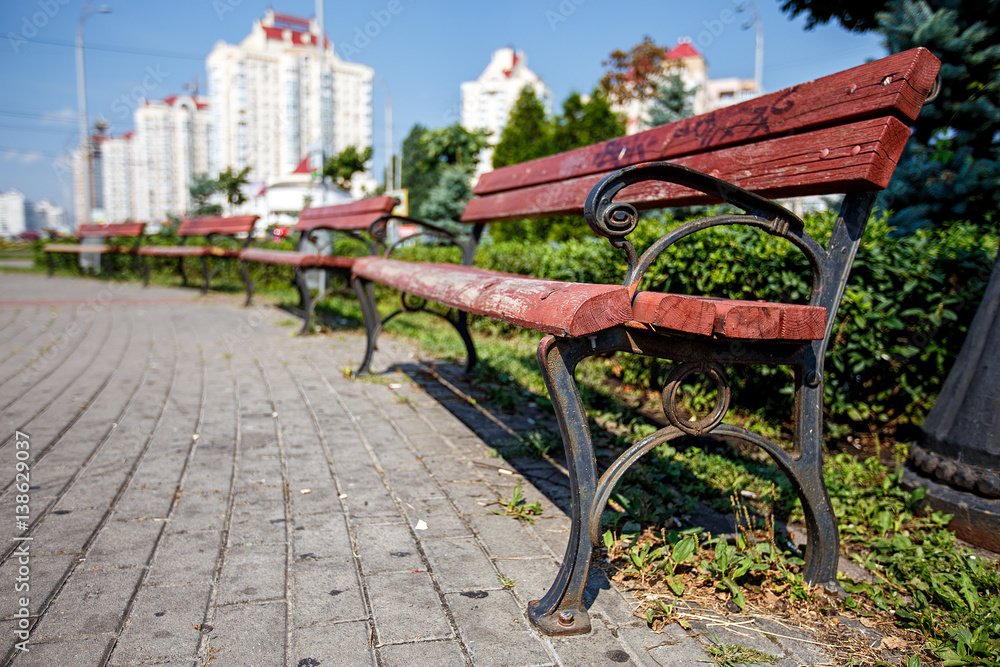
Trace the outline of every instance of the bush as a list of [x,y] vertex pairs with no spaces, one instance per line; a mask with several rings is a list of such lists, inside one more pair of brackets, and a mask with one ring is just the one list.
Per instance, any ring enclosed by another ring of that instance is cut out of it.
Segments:
[[[870,222],[852,271],[830,343],[825,376],[827,429],[840,438],[851,432],[891,436],[901,425],[920,424],[944,381],[982,297],[997,252],[998,236],[982,233],[984,227],[962,222],[940,230],[923,230],[907,237],[894,237],[883,216]],[[747,227],[712,228],[676,244],[649,269],[641,289],[755,300],[808,302],[812,280],[804,257],[788,243]],[[588,232],[573,240],[535,244],[512,241],[494,242],[487,236],[477,255],[477,266],[550,279],[596,283],[621,283],[626,267],[623,254]],[[786,368],[739,367],[729,370],[737,405],[775,424],[788,423],[792,377]],[[641,389],[659,389],[670,369],[660,360],[633,355],[618,355],[622,382]],[[631,238],[639,251],[678,223],[661,215],[644,218]],[[807,229],[819,241],[826,244],[835,218],[830,212],[807,217]],[[405,250],[408,258],[445,262],[448,249],[415,247]],[[479,325],[496,330],[496,323]]]

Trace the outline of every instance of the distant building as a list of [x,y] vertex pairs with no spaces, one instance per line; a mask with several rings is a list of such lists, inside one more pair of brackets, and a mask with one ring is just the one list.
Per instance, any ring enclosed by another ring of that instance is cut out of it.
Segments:
[[103,221],[110,223],[124,222],[133,218],[132,182],[134,177],[132,166],[132,132],[118,137],[100,135],[94,139],[100,139],[101,199],[103,206]]
[[[135,129],[131,149],[131,194],[132,198],[131,219],[148,222],[165,222],[170,215],[183,216],[191,205],[189,187],[195,174],[210,173],[209,157],[210,123],[211,117],[206,99],[189,95],[175,95],[160,101],[144,100],[133,113]],[[109,222],[121,221],[108,217]]]
[[22,193],[13,189],[5,192],[0,192],[0,238],[13,238],[27,231],[28,214],[26,205],[27,201]]
[[[761,94],[754,79],[742,79],[734,77],[711,80],[708,76],[708,68],[704,56],[688,41],[683,40],[664,54],[664,74],[679,74],[686,88],[692,91],[691,102],[693,115],[701,114],[755,97]],[[613,109],[626,118],[626,134],[633,134],[649,128],[649,111],[651,103],[646,101],[631,100],[624,104],[614,104]]]
[[39,227],[39,231],[53,231],[65,234],[70,232],[66,212],[64,208],[55,204],[47,199],[43,199],[35,205],[35,214]]
[[[526,54],[508,47],[494,52],[489,63],[477,80],[461,83],[461,125],[469,130],[486,129],[491,132],[490,141],[494,147],[498,142],[503,129],[506,125],[511,109],[525,87],[531,87],[544,106],[547,113],[551,113],[553,98],[552,92],[540,77],[528,68]],[[489,147],[481,153],[478,175],[492,170],[493,147]]]
[[[373,144],[372,84],[374,71],[369,67],[340,60],[325,36],[322,57],[319,52],[320,28],[316,21],[276,13],[270,8],[263,19],[254,23],[251,33],[238,45],[219,42],[207,57],[208,91],[212,126],[210,171],[216,173],[230,166],[236,169],[251,166],[250,181],[268,182],[288,177],[307,154],[317,152],[330,156],[352,145],[361,150]],[[354,179],[355,187],[377,184],[369,172]]]

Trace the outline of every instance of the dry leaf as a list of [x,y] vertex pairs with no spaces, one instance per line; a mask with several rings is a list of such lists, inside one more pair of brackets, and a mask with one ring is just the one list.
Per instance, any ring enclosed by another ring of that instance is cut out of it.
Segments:
[[877,621],[873,619],[867,618],[860,618],[859,620],[862,625],[867,628],[875,628],[877,625]]
[[894,636],[886,636],[881,640],[880,648],[892,650],[898,650],[906,648],[908,644],[904,639]]

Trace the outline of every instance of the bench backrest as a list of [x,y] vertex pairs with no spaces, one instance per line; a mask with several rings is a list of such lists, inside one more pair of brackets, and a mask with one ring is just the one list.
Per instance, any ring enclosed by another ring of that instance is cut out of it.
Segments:
[[132,238],[142,236],[144,229],[146,223],[140,222],[136,223],[98,224],[81,224],[77,226],[76,233],[76,237],[80,239],[87,238],[103,238],[128,237]]
[[305,208],[301,212],[295,229],[300,232],[318,229],[331,229],[344,231],[365,230],[374,222],[390,213],[399,202],[396,198],[389,196],[381,196],[343,204],[312,208]]
[[239,234],[251,234],[258,218],[255,214],[247,216],[190,218],[182,220],[177,232],[179,236],[203,236],[217,234],[232,236]]
[[[886,188],[909,134],[908,123],[915,119],[933,86],[941,62],[925,49],[919,47],[800,85],[636,134],[489,172],[480,179],[461,218],[465,222],[483,223],[496,220],[582,213],[585,196],[604,176],[621,168],[651,161],[667,160],[701,171],[769,198],[830,194]],[[672,207],[714,202],[711,197],[677,185],[662,183],[645,183],[627,188],[616,198],[642,208]]]

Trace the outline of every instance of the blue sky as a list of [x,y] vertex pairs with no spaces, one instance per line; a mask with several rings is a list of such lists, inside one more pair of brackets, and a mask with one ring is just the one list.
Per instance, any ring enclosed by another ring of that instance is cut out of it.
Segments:
[[[415,122],[437,128],[458,119],[461,82],[478,78],[496,48],[511,46],[526,53],[529,65],[554,91],[557,107],[571,91],[590,92],[603,72],[602,62],[616,47],[626,50],[648,34],[659,44],[672,45],[685,36],[707,57],[710,77],[754,76],[754,31],[742,29],[745,14],[729,18],[738,2],[717,0],[694,3],[659,0],[509,0],[505,2],[405,0],[344,1],[325,0],[325,25],[338,55],[375,68],[375,172],[380,175],[384,161],[383,85],[391,92],[394,143],[397,147]],[[92,122],[100,114],[110,121],[115,135],[132,129],[131,111],[141,96],[158,99],[177,93],[197,76],[204,92],[204,59],[218,40],[237,44],[271,4],[279,12],[308,17],[314,15],[314,0],[176,0],[168,1],[108,0],[111,13],[91,16],[85,25],[88,114]],[[0,104],[0,190],[16,188],[33,200],[48,198],[71,209],[71,178],[57,158],[77,144],[75,38],[83,0],[4,0],[0,6],[0,87],[5,93]],[[780,12],[778,0],[756,0],[765,32],[764,85],[769,92],[850,67],[885,54],[876,35],[854,35],[829,25],[806,33],[803,19],[791,20]]]

